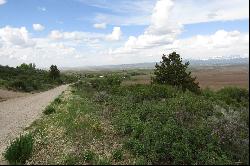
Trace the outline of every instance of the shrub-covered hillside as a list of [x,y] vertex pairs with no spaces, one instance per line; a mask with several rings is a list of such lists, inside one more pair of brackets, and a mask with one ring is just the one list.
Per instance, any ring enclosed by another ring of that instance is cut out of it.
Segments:
[[230,87],[222,89],[216,92],[206,89],[197,94],[190,91],[168,85],[153,84],[149,85],[128,85],[120,86],[122,77],[112,75],[101,78],[86,78],[72,86],[70,91],[65,92],[60,98],[55,100],[51,105],[44,110],[44,118],[36,122],[30,127],[29,131],[34,139],[34,146],[31,148],[32,154],[25,162],[29,164],[125,164],[236,164],[249,164],[249,92],[245,89]]
[[0,64],[0,87],[2,87],[13,90],[23,91],[27,92],[36,91],[43,91],[61,84],[76,81],[75,77],[63,74],[59,74],[54,77],[53,72],[54,69],[47,71],[39,69],[36,69],[34,64],[22,64],[22,65],[15,67],[17,68],[6,66],[1,66]]
[[[193,93],[189,91],[184,92],[168,85],[159,85],[155,84],[149,85],[119,86],[119,80],[116,85],[112,84],[103,84],[98,80],[98,86],[92,82],[90,87],[87,83],[77,84],[75,86],[79,95],[84,91],[92,91],[92,100],[102,105],[109,110],[110,120],[121,137],[125,138],[123,143],[123,148],[130,151],[137,159],[142,161],[147,164],[234,164],[238,162],[248,164],[249,146],[249,100],[249,92],[244,89],[229,87],[216,92],[211,91],[207,89],[198,94]],[[106,81],[111,80],[109,77]]]

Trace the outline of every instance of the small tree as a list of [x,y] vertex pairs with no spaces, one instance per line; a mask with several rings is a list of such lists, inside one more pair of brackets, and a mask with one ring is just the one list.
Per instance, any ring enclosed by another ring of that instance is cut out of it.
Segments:
[[188,67],[189,63],[189,62],[184,63],[186,64],[182,64],[182,58],[180,58],[180,55],[175,52],[173,52],[167,56],[163,54],[162,60],[159,65],[156,62],[154,73],[155,77],[153,79],[153,83],[166,84],[176,86],[180,88],[184,91],[187,89],[191,91],[196,93],[200,92],[199,82],[195,82],[196,78],[191,76],[191,72],[186,71]]
[[55,79],[60,78],[60,72],[57,67],[56,65],[51,65],[50,69],[49,74],[50,77],[55,80]]
[[36,66],[35,63],[25,64],[27,63],[22,63],[21,65],[16,67],[17,69],[26,70],[34,70]]

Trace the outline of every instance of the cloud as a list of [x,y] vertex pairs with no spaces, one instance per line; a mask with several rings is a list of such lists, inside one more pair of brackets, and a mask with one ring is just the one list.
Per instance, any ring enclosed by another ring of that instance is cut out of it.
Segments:
[[8,1],[4,0],[0,0],[0,5],[2,5],[6,3]]
[[[171,12],[167,12],[169,17],[169,21],[174,22],[185,25],[186,24],[192,24],[204,22],[221,21],[225,21],[247,19],[249,18],[249,1],[245,0],[208,0],[210,1],[204,0],[197,1],[195,0],[178,0],[173,1],[174,5],[169,7],[172,7]],[[158,8],[162,7],[158,1],[154,0],[139,0],[127,1],[123,0],[115,1],[106,1],[94,0],[90,1],[86,0],[78,0],[90,6],[93,6],[97,8],[113,11],[109,14],[105,13],[97,13],[94,19],[95,22],[104,22],[111,25],[149,25],[152,14],[152,10],[156,7],[155,4],[157,3],[159,4]],[[166,0],[168,2],[161,1],[162,4],[168,3],[170,1]],[[164,12],[161,16],[160,12],[158,16],[164,17]],[[156,17],[158,21],[161,17]]]
[[235,20],[248,19],[249,17],[249,1],[243,0],[211,0],[207,1],[203,0],[198,1],[192,0],[186,1],[188,0],[177,0],[179,1],[174,1],[174,5],[169,19],[172,21],[174,21],[178,22],[182,24],[192,24],[204,22],[221,21],[230,21]]
[[0,59],[4,61],[9,64],[16,65],[25,62],[34,62],[40,66],[47,67],[53,63],[61,65],[69,65],[68,62],[72,63],[72,59],[80,54],[74,47],[69,45],[68,43],[63,40],[59,42],[53,40],[48,37],[40,38],[34,38],[30,35],[25,27],[15,28],[6,26],[6,27],[0,29]]
[[[174,51],[180,51],[184,58],[202,59],[207,58],[212,58],[216,56],[220,56],[225,57],[229,56],[233,54],[238,54],[246,56],[249,56],[248,52],[249,50],[248,45],[249,43],[248,38],[249,34],[242,34],[238,31],[230,31],[220,30],[216,31],[213,35],[209,35],[205,36],[199,35],[186,39],[181,39],[177,40],[177,36],[182,32],[183,26],[178,20],[173,21],[172,16],[178,1],[166,0],[159,0],[155,5],[151,17],[151,21],[149,25],[145,30],[143,34],[137,36],[130,36],[123,46],[118,48],[110,49],[105,52],[109,55],[113,57],[113,59],[125,60],[129,58],[135,60],[139,60],[150,61],[156,60],[155,57],[160,57],[162,53]],[[210,15],[210,17],[215,17],[218,15]]]
[[182,26],[171,22],[169,22],[169,15],[173,6],[173,1],[169,0],[159,0],[156,4],[153,10],[153,12],[151,18],[151,22],[149,26],[146,29],[143,34],[139,35],[138,37],[132,36],[131,35],[125,43],[124,46],[111,51],[114,55],[118,53],[122,54],[130,52],[140,51],[143,49],[147,49],[164,45],[170,44],[175,41],[175,37],[179,34],[180,34]]
[[240,55],[246,57],[250,56],[249,55],[249,34],[247,33],[241,33],[238,31],[231,31],[219,30],[214,33],[215,34],[209,35],[198,35],[185,39],[176,40],[175,44],[176,50],[177,50],[181,53],[187,58],[192,59],[206,59],[220,57],[225,57],[223,58],[229,57],[233,55]]
[[[124,0],[114,1],[110,1],[90,0],[92,1],[84,0],[78,0],[86,5],[97,8],[101,9],[100,11],[107,10],[111,12],[106,12],[104,13],[100,12],[96,13],[95,18],[87,19],[88,21],[99,22],[104,22],[111,25],[121,25],[119,26],[126,25],[146,25],[149,23],[149,19],[153,8],[155,3],[155,0],[136,0],[130,1]],[[86,20],[86,18],[80,18],[80,20]]]
[[25,27],[17,28],[15,28],[8,26],[5,27],[0,29],[0,38],[5,46],[10,46],[27,47],[31,47],[35,45],[35,42],[31,39],[27,30]]
[[106,38],[108,39],[106,40],[115,41],[120,40],[121,36],[122,36],[122,32],[120,27],[114,27],[112,32],[109,36],[108,34]]
[[99,24],[94,24],[93,27],[99,29],[105,29],[106,27],[106,23],[101,23]]
[[43,31],[45,28],[43,25],[39,24],[33,24],[33,29],[36,31]]
[[[16,64],[24,62],[34,62],[39,66],[48,66],[53,63],[62,66],[71,66],[94,65],[145,62],[159,61],[163,53],[167,54],[173,51],[177,51],[185,59],[205,59],[219,57],[229,57],[232,55],[239,55],[249,57],[249,34],[238,31],[228,31],[221,29],[209,35],[197,35],[183,39],[178,39],[178,35],[182,33],[185,24],[192,24],[200,22],[205,22],[227,20],[234,20],[248,18],[245,11],[249,11],[246,1],[238,0],[215,0],[207,1],[203,0],[199,1],[189,0],[163,0],[153,1],[143,0],[141,6],[139,1],[106,1],[96,1],[98,0],[89,1],[83,0],[87,3],[98,3],[100,8],[110,9],[120,5],[117,9],[113,9],[108,13],[98,13],[91,23],[100,23],[92,26],[96,28],[102,28],[107,25],[115,25],[110,33],[98,33],[79,31],[71,31],[53,30],[46,36],[37,38],[31,35],[25,27],[12,27],[8,26],[0,28],[0,59],[2,63],[11,64]],[[122,25],[146,25],[145,29],[139,35],[127,36],[123,35],[121,28]],[[108,5],[104,6],[99,3],[108,2],[111,6]],[[148,5],[145,10],[143,8],[144,2]],[[40,11],[46,11],[46,8],[41,8]],[[126,14],[124,9],[128,9],[128,14]],[[134,8],[141,8],[135,10],[133,13]]]
[[63,34],[59,31],[57,30],[53,30],[52,32],[51,30],[49,37],[54,40],[58,40],[63,38]]
[[44,7],[37,7],[38,10],[44,12],[46,12],[48,10]]

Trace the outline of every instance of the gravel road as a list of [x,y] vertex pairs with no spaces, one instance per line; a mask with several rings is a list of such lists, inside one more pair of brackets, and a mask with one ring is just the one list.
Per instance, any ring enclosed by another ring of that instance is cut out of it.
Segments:
[[11,91],[3,89],[0,89],[0,102],[3,101],[8,100],[12,98],[15,98],[29,95],[30,93],[19,92]]
[[6,164],[3,160],[2,154],[9,143],[10,141],[19,136],[22,132],[24,128],[29,126],[33,121],[39,118],[42,114],[42,110],[68,87],[68,85],[64,85],[57,87],[48,91],[29,95],[16,98],[10,99],[6,101],[0,102],[0,164]]

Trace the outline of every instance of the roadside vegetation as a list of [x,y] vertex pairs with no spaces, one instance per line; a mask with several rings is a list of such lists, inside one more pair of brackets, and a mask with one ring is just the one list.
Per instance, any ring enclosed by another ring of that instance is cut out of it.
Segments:
[[[122,82],[130,77],[119,73],[114,73],[103,75],[102,77],[94,75],[90,77],[85,77],[73,85],[45,109],[43,118],[33,123],[26,131],[32,133],[34,143],[31,157],[25,161],[29,164],[97,164],[101,165],[108,164],[137,164],[141,165],[146,164],[190,164],[195,165],[200,164],[204,165],[213,164],[249,164],[249,91],[245,89],[234,87],[226,87],[218,91],[213,91],[209,89],[200,89],[198,83],[195,78],[191,78],[188,70],[181,70],[182,74],[187,78],[181,85],[178,81],[172,82],[165,77],[161,77],[153,76],[151,84],[122,85]],[[160,72],[156,67],[156,72],[163,73],[169,69],[167,64]],[[175,61],[169,64],[174,64],[179,55],[173,54]],[[159,81],[163,78],[166,81]],[[165,62],[163,61],[158,66]]]
[[69,83],[74,82],[78,79],[77,78],[71,75],[67,75],[60,73],[60,72],[55,65],[52,65],[49,71],[38,69],[37,70],[35,64],[20,64],[22,65],[15,67],[17,68],[6,66],[1,66],[0,64],[0,87],[5,88],[12,90],[28,92],[37,91],[43,91],[65,83]]

